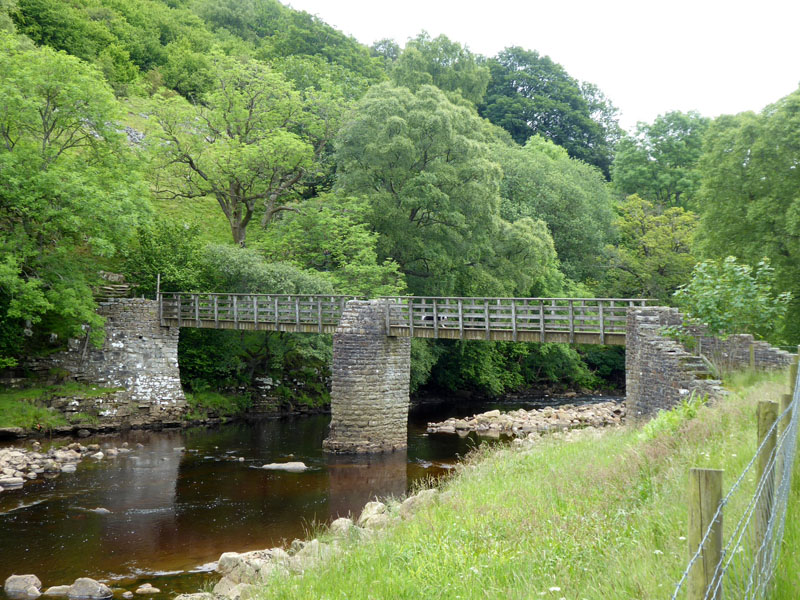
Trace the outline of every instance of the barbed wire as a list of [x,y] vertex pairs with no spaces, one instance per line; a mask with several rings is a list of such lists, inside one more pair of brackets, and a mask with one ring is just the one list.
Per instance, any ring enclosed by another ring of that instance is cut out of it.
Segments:
[[[677,600],[686,584],[693,567],[702,556],[710,537],[718,526],[725,507],[733,504],[734,497],[742,488],[747,476],[771,446],[769,454],[763,462],[763,472],[751,497],[743,500],[744,508],[722,549],[719,562],[713,566],[714,571],[703,600],[714,600],[722,597],[723,588],[727,596],[750,600],[765,598],[779,558],[784,529],[800,419],[800,374],[793,386],[793,395],[788,407],[780,413],[751,458],[720,503],[701,539],[696,551],[692,554],[671,596],[671,600]],[[780,431],[787,418],[789,423]]]

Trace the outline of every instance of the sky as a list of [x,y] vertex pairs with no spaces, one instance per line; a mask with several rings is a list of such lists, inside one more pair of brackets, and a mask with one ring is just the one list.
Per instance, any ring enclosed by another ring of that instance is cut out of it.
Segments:
[[403,44],[424,29],[433,37],[442,34],[488,57],[513,44],[535,50],[561,64],[572,77],[596,84],[620,111],[620,124],[630,131],[637,121],[652,122],[657,115],[673,110],[696,110],[709,117],[762,108],[797,89],[800,79],[800,0],[668,0],[553,0],[543,1],[475,0],[289,0],[291,7],[307,11],[367,45],[386,37]]

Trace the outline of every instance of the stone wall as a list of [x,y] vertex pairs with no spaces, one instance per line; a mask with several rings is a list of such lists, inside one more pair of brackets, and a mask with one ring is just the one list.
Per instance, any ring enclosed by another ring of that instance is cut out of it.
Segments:
[[384,302],[379,300],[362,301],[354,300],[348,302],[334,336],[331,401],[332,418],[329,437],[324,441],[324,447],[328,452],[343,453],[390,452],[407,447],[407,429],[410,377],[410,339],[386,336]]
[[54,402],[55,407],[67,413],[82,412],[98,416],[101,423],[127,424],[133,426],[177,421],[186,410],[186,401],[180,384],[177,349],[179,332],[177,328],[161,327],[158,317],[158,304],[154,300],[119,298],[100,303],[98,313],[105,318],[106,339],[101,349],[94,348],[84,340],[71,340],[68,350],[29,362],[24,366],[45,376],[56,368],[68,379],[109,388],[123,388],[119,391],[94,398],[73,398]]
[[[751,335],[733,335],[723,340],[710,336],[704,326],[684,326],[684,317],[675,308],[659,307],[648,307],[628,310],[626,334],[626,389],[628,418],[635,421],[650,418],[660,410],[672,408],[695,393],[706,394],[711,398],[718,398],[724,394],[719,381],[714,380],[708,361],[723,369],[744,368],[750,366],[763,369],[788,367],[793,355],[754,339]],[[690,350],[678,341],[664,335],[663,327],[679,327],[697,343]]]

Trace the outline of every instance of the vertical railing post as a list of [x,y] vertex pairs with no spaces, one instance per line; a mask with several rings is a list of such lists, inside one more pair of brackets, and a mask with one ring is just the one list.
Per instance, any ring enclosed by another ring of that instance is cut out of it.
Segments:
[[516,342],[517,340],[517,310],[516,299],[511,298],[511,310],[512,332],[512,340]]
[[574,310],[573,301],[571,298],[568,302],[569,320],[569,342],[570,344],[574,343],[574,332],[575,328],[574,319]]
[[219,324],[218,303],[218,295],[214,293],[213,298],[213,308],[214,316],[215,328],[219,328]]
[[546,338],[545,333],[545,328],[544,305],[544,300],[540,300],[539,305],[540,330],[540,342],[544,343]]
[[181,294],[177,294],[177,316],[178,326],[180,329],[182,322],[182,314],[181,316],[182,308],[182,296]]
[[601,299],[598,303],[599,315],[600,337],[600,343],[605,345],[605,332],[604,309],[604,305]]
[[722,498],[722,482],[723,470],[691,468],[689,478],[689,514],[688,539],[690,560],[699,549],[701,554],[692,565],[688,577],[688,600],[722,600],[722,587],[718,580],[722,576],[718,567],[722,559],[722,534],[723,516],[720,506]]
[[258,318],[258,295],[253,295],[253,314],[254,330],[257,330]]
[[274,301],[274,314],[275,330],[278,331],[280,330],[279,308],[279,300],[278,296],[275,296]]
[[236,295],[232,295],[233,312],[234,328],[238,330],[238,300],[237,302],[238,297]]
[[434,334],[434,338],[438,340],[438,312],[437,301],[434,297],[433,302],[433,314]]
[[317,303],[317,307],[318,327],[318,332],[322,334],[323,328],[322,303],[321,296],[316,299]]
[[457,302],[458,302],[458,311],[459,333],[460,339],[464,339],[463,316],[463,299],[459,298]]
[[409,335],[412,339],[414,336],[414,305],[413,298],[408,298],[407,302],[408,306],[409,324]]
[[296,331],[300,331],[300,300],[299,296],[295,296],[295,315],[296,327]]
[[199,297],[198,293],[193,295],[195,321],[196,327],[200,328],[199,305]]
[[484,314],[485,322],[485,339],[490,341],[490,326],[489,307],[489,303],[488,299],[484,301],[484,305],[485,315]]

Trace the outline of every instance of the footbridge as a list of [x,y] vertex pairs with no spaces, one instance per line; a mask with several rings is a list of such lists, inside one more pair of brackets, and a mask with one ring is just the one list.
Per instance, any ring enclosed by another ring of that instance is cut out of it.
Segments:
[[324,444],[326,451],[338,453],[385,452],[404,448],[407,443],[407,424],[409,400],[411,338],[553,342],[577,344],[625,344],[626,314],[629,308],[647,306],[644,299],[608,298],[392,297],[368,300],[351,296],[202,293],[176,293],[158,292],[158,320],[162,327],[177,328],[188,327],[237,330],[299,332],[333,335],[333,353],[331,402],[332,416],[330,433]]
[[[381,312],[381,324],[385,336],[425,338],[624,345],[627,308],[645,306],[647,301],[643,299],[609,298],[517,298],[483,297],[406,297],[383,297],[373,301]],[[355,296],[192,293],[158,293],[159,317],[163,326],[315,333],[335,333],[350,300],[366,300]]]

